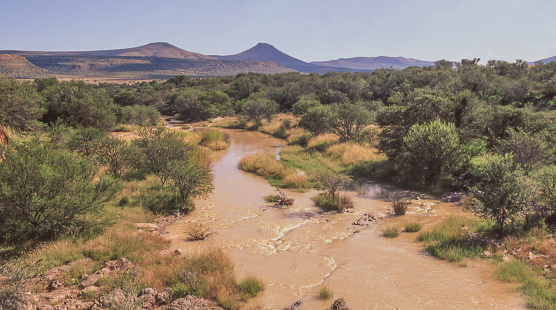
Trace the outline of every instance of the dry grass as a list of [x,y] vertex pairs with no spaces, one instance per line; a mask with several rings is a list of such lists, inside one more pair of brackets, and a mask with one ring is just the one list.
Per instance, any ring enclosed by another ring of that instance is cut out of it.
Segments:
[[379,154],[377,148],[367,147],[354,143],[348,142],[346,143],[336,144],[329,147],[326,151],[326,155],[339,161],[343,164],[353,164],[358,163],[364,161],[377,161],[382,159],[385,157],[383,154]]
[[[270,122],[266,122],[257,129],[260,131],[269,134],[286,138],[290,136],[294,130],[293,127],[296,127],[299,121],[299,117],[297,117],[291,114],[283,113],[277,113]],[[288,128],[283,128],[284,121],[289,122]]]
[[335,144],[339,141],[339,137],[337,135],[333,134],[322,134],[315,137],[311,138],[307,144],[307,150],[311,151],[324,152],[332,145]]
[[300,172],[287,166],[282,162],[277,160],[273,155],[264,153],[255,153],[247,156],[241,159],[238,165],[239,169],[255,173],[259,175],[267,178],[276,186],[290,188],[307,188],[307,178],[303,172]]

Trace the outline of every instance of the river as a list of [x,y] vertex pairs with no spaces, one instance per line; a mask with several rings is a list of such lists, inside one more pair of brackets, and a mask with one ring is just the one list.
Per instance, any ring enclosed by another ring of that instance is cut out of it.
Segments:
[[[353,192],[355,207],[353,213],[331,214],[320,212],[310,198],[316,195],[316,190],[303,193],[288,192],[296,201],[289,209],[277,209],[262,199],[266,195],[276,193],[264,178],[237,169],[238,161],[246,155],[259,152],[278,154],[285,141],[261,133],[238,130],[227,130],[233,141],[229,149],[212,154],[214,173],[214,191],[207,199],[197,199],[195,211],[167,228],[166,237],[172,240],[172,248],[192,252],[218,247],[224,249],[234,260],[236,273],[240,279],[251,274],[265,282],[265,291],[245,305],[244,309],[281,309],[298,301],[302,302],[299,309],[327,309],[332,303],[333,299],[343,297],[352,309],[524,309],[522,297],[505,284],[492,278],[492,266],[485,262],[470,262],[466,268],[434,258],[427,254],[416,239],[418,233],[402,233],[399,238],[391,239],[381,237],[384,227],[404,227],[404,223],[411,221],[423,222],[425,230],[451,214],[461,212],[457,207],[432,200],[414,200],[405,216],[394,218],[388,216],[389,203],[379,198],[386,192],[400,191],[394,188],[368,183],[359,194]],[[186,242],[186,230],[196,223],[202,223],[217,233],[204,241]],[[334,292],[334,298],[324,301],[318,298],[318,291],[324,284]],[[357,226],[352,223],[367,215],[386,218],[375,221],[364,221],[369,226]]]

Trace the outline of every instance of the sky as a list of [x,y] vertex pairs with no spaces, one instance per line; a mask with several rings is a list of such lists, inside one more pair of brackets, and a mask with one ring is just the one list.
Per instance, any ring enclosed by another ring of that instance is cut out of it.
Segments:
[[354,57],[399,56],[431,61],[442,59],[457,61],[464,59],[481,58],[481,64],[492,58],[514,62],[517,58],[531,61],[556,56],[556,1],[545,0],[299,0],[75,0],[0,0],[0,50],[75,51],[114,49],[134,47],[154,42],[167,42],[183,49],[209,55],[226,55],[239,53],[261,42],[272,44],[284,53],[305,61],[320,61]]

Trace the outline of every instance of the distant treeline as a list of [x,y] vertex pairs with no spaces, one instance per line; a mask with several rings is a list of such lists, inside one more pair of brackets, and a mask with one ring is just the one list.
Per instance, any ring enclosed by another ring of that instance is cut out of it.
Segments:
[[[479,196],[487,192],[492,196],[512,214],[522,214],[529,224],[553,214],[556,200],[554,196],[555,152],[556,63],[530,65],[520,60],[514,62],[490,61],[484,66],[478,64],[479,59],[465,60],[455,63],[443,60],[430,67],[410,67],[402,70],[379,69],[371,73],[328,73],[323,75],[291,73],[271,75],[253,74],[197,79],[180,75],[162,82],[154,81],[126,85],[109,84],[91,85],[80,81],[60,82],[54,78],[38,79],[31,83],[20,84],[12,80],[0,80],[0,125],[22,130],[31,130],[62,122],[68,126],[110,130],[119,123],[146,125],[155,124],[161,114],[187,121],[201,121],[220,116],[240,115],[259,124],[279,112],[292,112],[300,117],[299,125],[313,135],[329,132],[337,134],[341,140],[372,141],[389,159],[379,166],[372,164],[355,166],[352,175],[386,179],[400,184],[447,189],[465,188]],[[505,215],[497,220],[502,229],[511,215]],[[487,191],[512,188],[509,194]],[[377,124],[379,129],[369,128],[369,124]]]

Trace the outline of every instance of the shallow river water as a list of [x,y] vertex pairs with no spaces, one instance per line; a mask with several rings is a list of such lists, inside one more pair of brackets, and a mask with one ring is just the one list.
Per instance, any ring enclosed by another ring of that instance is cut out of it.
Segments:
[[[439,222],[450,214],[461,212],[457,207],[432,200],[413,200],[407,215],[396,219],[388,216],[389,203],[378,198],[397,189],[369,183],[358,193],[353,192],[355,207],[352,213],[338,214],[321,213],[310,198],[318,192],[312,191],[302,193],[288,192],[296,201],[289,209],[277,209],[262,199],[266,195],[276,193],[264,178],[237,169],[238,161],[246,155],[259,152],[278,153],[284,141],[261,133],[228,129],[233,141],[229,149],[213,154],[214,192],[206,199],[195,200],[196,211],[168,227],[166,237],[172,240],[172,248],[192,252],[218,247],[223,249],[233,258],[238,279],[252,274],[265,282],[265,291],[245,305],[245,309],[281,309],[298,301],[302,302],[299,309],[327,309],[334,299],[342,297],[352,309],[524,309],[523,299],[508,286],[492,278],[492,266],[484,262],[470,262],[466,268],[428,256],[416,238],[418,233],[402,233],[399,238],[390,239],[380,236],[385,227],[403,227],[407,221],[421,222],[425,229]],[[197,242],[186,241],[188,227],[200,222],[211,227],[216,234],[203,241]],[[318,290],[325,285],[333,291],[335,298],[325,301],[318,299]],[[375,221],[361,221],[365,226],[352,224],[368,215],[386,218]]]

